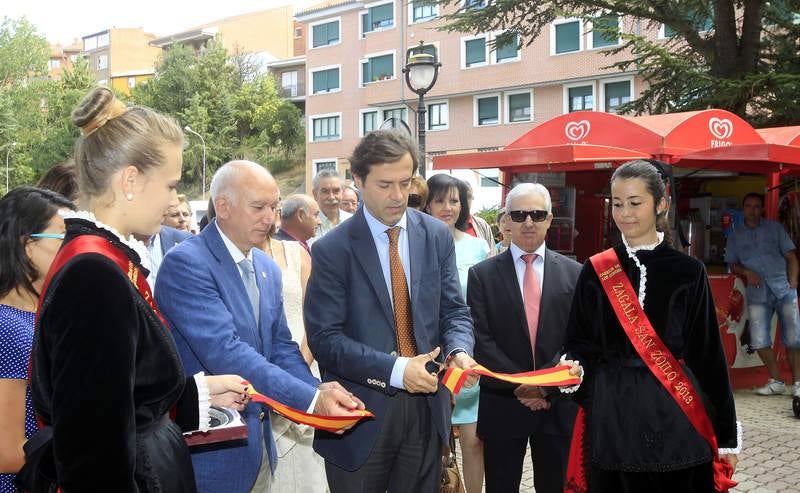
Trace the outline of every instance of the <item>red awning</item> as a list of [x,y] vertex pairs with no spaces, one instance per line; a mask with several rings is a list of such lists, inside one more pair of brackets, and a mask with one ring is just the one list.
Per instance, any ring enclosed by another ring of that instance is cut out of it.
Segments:
[[789,126],[787,127],[778,127],[758,129],[756,130],[763,138],[767,143],[796,146],[800,146],[800,126]]
[[583,111],[557,116],[532,129],[509,144],[504,150],[434,156],[433,169],[505,168],[520,171],[523,166],[527,170],[552,171],[587,170],[608,167],[632,159],[655,157],[680,167],[722,169],[749,173],[800,172],[800,127],[790,127],[757,131],[741,118],[724,110],[711,109],[701,111],[634,117],[625,117],[603,112]]
[[520,167],[532,168],[539,168],[543,171],[588,170],[611,167],[611,163],[619,163],[635,159],[649,158],[650,154],[616,147],[585,144],[565,144],[559,145],[524,148],[507,148],[506,150],[437,156],[433,158],[433,169],[470,169],[493,168],[514,168],[517,172]]

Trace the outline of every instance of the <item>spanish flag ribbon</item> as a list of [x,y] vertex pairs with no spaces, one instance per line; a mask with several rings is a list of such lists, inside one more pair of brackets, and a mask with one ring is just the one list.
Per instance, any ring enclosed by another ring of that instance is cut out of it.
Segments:
[[571,366],[567,365],[560,365],[550,368],[526,372],[511,374],[496,373],[479,364],[469,369],[451,368],[447,369],[442,379],[442,383],[455,395],[459,393],[467,378],[473,374],[489,377],[515,384],[542,386],[572,386],[580,383],[580,378],[569,373]]
[[353,425],[364,418],[375,416],[369,410],[355,410],[358,416],[325,416],[314,414],[304,412],[285,405],[266,396],[255,390],[252,385],[248,384],[247,392],[250,396],[251,400],[265,405],[295,423],[307,425],[313,428],[331,432],[335,432]]

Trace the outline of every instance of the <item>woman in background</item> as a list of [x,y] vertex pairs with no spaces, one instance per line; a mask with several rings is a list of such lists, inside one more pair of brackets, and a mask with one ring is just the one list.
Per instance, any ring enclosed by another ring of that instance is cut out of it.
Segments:
[[[280,492],[293,493],[326,493],[328,488],[324,460],[313,450],[314,430],[307,426],[294,423],[273,412],[270,418],[280,464],[273,475],[273,489]],[[278,226],[273,223],[263,249],[278,265],[282,274],[282,291],[284,302],[284,310],[293,341],[299,345],[304,359],[316,378],[320,378],[319,368],[307,344],[303,314],[303,303],[306,286],[311,270],[311,257],[297,241],[282,241],[273,238]]]
[[[465,233],[469,212],[467,199],[468,193],[467,186],[463,181],[445,174],[431,176],[427,182],[428,196],[424,211],[447,224],[454,239],[457,269],[461,286],[462,297],[466,299],[467,280],[469,268],[487,258],[489,254],[489,246],[484,240]],[[451,424],[460,426],[459,441],[461,446],[463,461],[463,475],[467,493],[481,493],[484,473],[483,458],[483,443],[477,434],[477,422],[479,398],[479,384],[472,387],[463,389],[456,397]]]
[[0,413],[4,422],[0,429],[0,493],[15,493],[14,476],[24,464],[23,444],[38,430],[27,383],[28,366],[33,337],[35,313],[44,279],[64,237],[65,226],[59,212],[74,210],[74,205],[64,197],[52,191],[30,187],[19,187],[6,194],[0,201]]

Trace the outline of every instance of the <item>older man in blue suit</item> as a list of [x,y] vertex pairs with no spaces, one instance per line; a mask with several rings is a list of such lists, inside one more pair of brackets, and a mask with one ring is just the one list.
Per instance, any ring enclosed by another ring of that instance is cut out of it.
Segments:
[[[211,187],[217,218],[197,236],[184,241],[164,258],[157,281],[157,301],[170,325],[186,371],[190,374],[202,371],[212,374],[236,373],[249,380],[257,390],[282,403],[300,410],[327,415],[349,415],[364,404],[335,382],[321,384],[313,377],[298,348],[291,338],[283,308],[280,270],[273,260],[256,247],[263,244],[274,219],[278,198],[277,184],[270,174],[257,163],[236,161],[224,165],[214,176]],[[198,488],[201,493],[225,493],[269,492],[272,472],[278,463],[267,411],[252,403],[243,411],[248,427],[247,443],[194,453],[193,459]]]
[[369,133],[357,146],[350,160],[352,173],[363,198],[363,205],[353,216],[312,245],[314,267],[308,284],[304,312],[309,345],[323,372],[323,380],[336,380],[365,402],[377,418],[360,424],[342,437],[317,431],[314,449],[326,459],[326,471],[332,493],[418,492],[427,493],[439,491],[442,445],[449,434],[451,409],[449,392],[438,382],[436,359],[464,369],[475,364],[470,355],[474,344],[471,315],[461,296],[452,236],[444,223],[406,207],[410,182],[418,166],[416,146],[401,130],[383,130]]

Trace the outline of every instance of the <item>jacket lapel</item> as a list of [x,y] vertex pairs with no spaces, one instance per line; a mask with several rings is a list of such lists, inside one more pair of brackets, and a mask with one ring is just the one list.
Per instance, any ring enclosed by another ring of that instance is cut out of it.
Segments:
[[[217,261],[222,279],[222,285],[218,288],[226,290],[230,289],[234,290],[230,299],[238,305],[229,307],[235,320],[241,320],[244,313],[246,320],[246,326],[250,328],[250,333],[253,344],[257,346],[259,338],[257,334],[255,317],[238,267],[234,262],[221,236],[215,219],[200,234],[204,239],[210,251]],[[257,270],[257,283],[260,273]],[[263,284],[259,284],[259,289],[262,289]]]
[[506,293],[507,299],[511,300],[511,305],[515,307],[516,312],[516,316],[519,322],[519,327],[523,330],[525,338],[529,341],[530,337],[524,307],[524,301],[519,287],[519,283],[514,263],[514,259],[510,249],[508,249],[500,255],[496,264],[497,268],[497,278],[500,279]]
[[[412,307],[417,306],[417,297],[419,290],[419,285],[423,272],[423,261],[426,255],[425,248],[425,232],[420,223],[420,219],[414,214],[409,209],[406,213],[407,217],[407,236],[409,244],[410,270],[411,281],[410,284],[410,298]],[[412,309],[412,314],[417,312]]]
[[390,326],[394,328],[394,317],[393,310],[390,304],[390,298],[383,275],[383,270],[377,253],[376,246],[362,209],[359,209],[351,220],[354,224],[350,231],[351,243],[355,258],[366,275],[378,301]]

